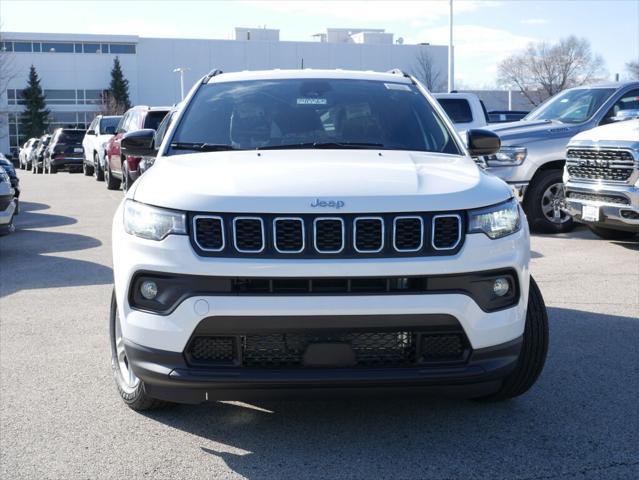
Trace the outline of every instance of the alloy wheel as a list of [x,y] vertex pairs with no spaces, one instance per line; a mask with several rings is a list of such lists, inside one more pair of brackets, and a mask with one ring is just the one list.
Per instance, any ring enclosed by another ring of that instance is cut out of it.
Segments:
[[562,224],[570,220],[571,217],[566,208],[565,195],[565,188],[563,183],[556,183],[549,186],[544,192],[541,199],[541,208],[544,215],[551,223]]

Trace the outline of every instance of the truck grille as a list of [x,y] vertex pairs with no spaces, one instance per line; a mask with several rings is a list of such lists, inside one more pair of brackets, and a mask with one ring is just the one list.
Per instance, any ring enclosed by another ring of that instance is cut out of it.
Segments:
[[354,355],[354,363],[346,367],[353,368],[406,367],[430,363],[459,362],[465,360],[470,349],[467,339],[462,331],[451,331],[435,332],[399,330],[397,331],[365,331],[291,332],[226,336],[197,336],[189,344],[185,352],[188,362],[195,366],[234,366],[248,368],[276,369],[305,367],[304,356],[306,349],[312,344],[342,344],[350,346]]
[[454,254],[461,246],[464,233],[464,218],[461,213],[433,214],[426,213],[410,215],[383,214],[374,216],[345,215],[330,217],[307,215],[285,217],[263,214],[248,216],[228,214],[193,214],[192,219],[192,241],[197,253],[206,256],[312,257],[317,258],[336,257],[376,257],[443,255]]
[[635,167],[635,162],[631,151],[611,149],[594,149],[568,149],[566,161],[568,173],[572,178],[595,181],[600,180],[616,182],[626,182],[632,174]]
[[629,199],[625,197],[620,195],[600,194],[586,193],[580,192],[568,191],[566,195],[569,199],[593,201],[597,202],[608,203],[623,205],[629,205],[630,203]]

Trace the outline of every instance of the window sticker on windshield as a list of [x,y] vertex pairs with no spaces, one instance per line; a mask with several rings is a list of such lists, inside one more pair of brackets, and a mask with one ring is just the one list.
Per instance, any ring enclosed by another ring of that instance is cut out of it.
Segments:
[[385,87],[390,90],[411,91],[410,87],[408,85],[395,83],[384,83]]
[[297,104],[300,105],[326,105],[327,103],[327,99],[325,98],[297,98]]

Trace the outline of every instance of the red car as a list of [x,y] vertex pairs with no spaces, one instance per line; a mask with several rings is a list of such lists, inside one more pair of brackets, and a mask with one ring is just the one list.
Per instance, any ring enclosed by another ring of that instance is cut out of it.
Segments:
[[156,129],[171,107],[160,107],[134,106],[124,114],[116,128],[115,134],[109,141],[106,149],[107,155],[105,173],[105,182],[108,190],[117,190],[122,185],[125,192],[140,175],[139,167],[140,157],[125,156],[121,152],[120,144],[124,134],[133,131],[143,129]]

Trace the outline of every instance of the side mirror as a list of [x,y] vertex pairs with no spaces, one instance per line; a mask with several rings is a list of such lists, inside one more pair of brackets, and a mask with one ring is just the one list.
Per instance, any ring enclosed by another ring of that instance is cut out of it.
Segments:
[[154,147],[155,130],[151,129],[144,129],[140,130],[132,131],[123,135],[121,142],[121,149],[123,154],[136,157],[155,156],[157,151]]
[[500,150],[501,146],[501,142],[499,136],[493,132],[488,130],[475,129],[467,130],[467,137],[469,153],[473,157],[496,154]]
[[116,131],[115,126],[107,126],[104,131],[104,133],[110,135],[114,135]]
[[96,135],[96,131],[93,129],[89,129],[88,131],[87,129],[86,135]]

